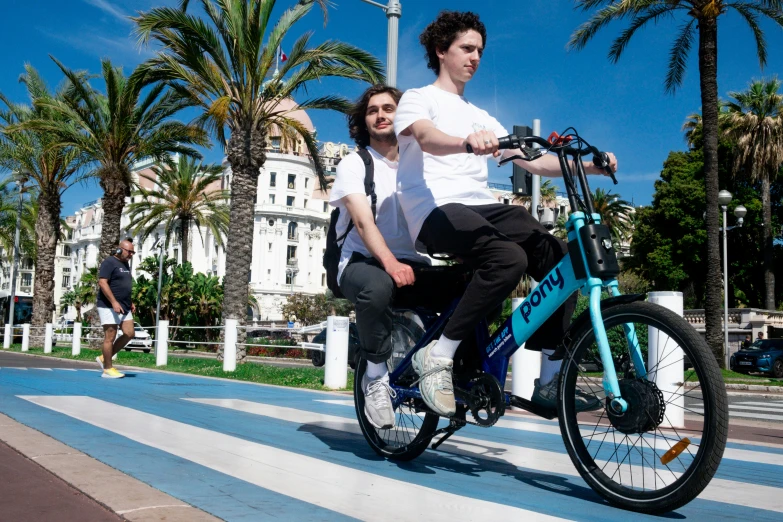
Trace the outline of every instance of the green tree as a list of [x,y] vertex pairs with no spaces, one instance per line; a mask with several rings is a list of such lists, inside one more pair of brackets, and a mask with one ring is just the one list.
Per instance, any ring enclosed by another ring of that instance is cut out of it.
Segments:
[[[557,188],[551,179],[546,179],[541,183],[540,192],[540,200],[542,204],[556,200],[557,193],[556,192]],[[514,201],[517,201],[529,204],[532,200],[530,195],[514,195]]]
[[[203,110],[201,120],[225,146],[226,155],[231,168],[231,211],[226,250],[231,252],[226,264],[224,318],[245,322],[253,238],[253,207],[258,175],[266,160],[267,135],[271,131],[279,132],[284,148],[302,142],[324,187],[325,180],[315,137],[302,123],[290,115],[294,110],[329,109],[344,112],[351,106],[347,99],[333,95],[311,98],[290,109],[280,104],[300,92],[306,92],[310,84],[331,77],[352,79],[373,83],[383,82],[382,66],[375,57],[351,45],[336,41],[329,41],[310,47],[311,33],[304,34],[291,45],[287,61],[274,71],[278,48],[293,26],[318,4],[326,14],[327,0],[301,1],[286,10],[274,25],[270,24],[272,12],[277,4],[276,0],[201,0],[200,4],[206,16],[202,18],[187,12],[188,1],[182,0],[180,8],[156,8],[135,18],[137,33],[142,44],[154,40],[162,45],[162,50],[141,67],[151,78],[166,81]],[[241,347],[237,352],[238,361],[244,360],[245,350]]]
[[219,188],[222,172],[222,166],[213,164],[205,165],[194,159],[181,155],[176,165],[156,166],[152,168],[154,176],[143,175],[154,184],[149,190],[140,185],[134,196],[139,196],[137,201],[129,205],[128,213],[133,233],[139,235],[142,243],[159,228],[163,226],[166,248],[169,245],[176,229],[179,233],[182,247],[182,263],[187,263],[189,259],[189,237],[191,226],[195,224],[203,242],[202,226],[210,232],[219,246],[224,247],[223,238],[228,231],[229,218],[228,191]]
[[51,132],[33,129],[20,129],[18,125],[33,120],[62,119],[61,115],[35,102],[39,100],[65,100],[74,93],[67,82],[55,92],[51,92],[44,81],[33,67],[25,65],[25,73],[19,79],[24,84],[32,106],[11,102],[5,95],[0,94],[0,101],[5,106],[0,112],[0,166],[12,171],[24,172],[34,186],[36,194],[35,251],[36,266],[34,287],[32,324],[39,327],[51,321],[51,312],[54,308],[55,263],[57,244],[61,237],[61,226],[62,194],[72,185],[82,179],[84,162],[75,147],[53,147],[57,137]]
[[77,315],[76,322],[82,322],[82,315],[81,311],[84,306],[90,304],[94,304],[96,299],[96,289],[98,278],[98,271],[97,267],[92,267],[82,275],[80,282],[74,285],[72,289],[66,292],[61,296],[60,305],[64,307],[74,306]]
[[705,181],[707,239],[706,339],[719,361],[723,361],[723,342],[721,328],[721,290],[722,282],[720,260],[718,202],[718,140],[719,128],[717,72],[718,37],[718,21],[730,9],[736,11],[752,30],[755,39],[758,59],[761,66],[765,67],[767,56],[765,35],[759,24],[761,18],[768,18],[783,28],[783,1],[776,0],[577,0],[575,5],[585,11],[598,10],[572,34],[569,45],[573,49],[581,49],[604,27],[614,20],[630,20],[628,27],[615,39],[609,52],[609,59],[616,63],[635,34],[650,22],[656,23],[666,19],[674,19],[677,14],[683,15],[685,19],[671,48],[665,86],[667,92],[673,93],[681,86],[687,63],[687,58],[695,39],[698,38],[698,50],[703,126],[703,142]]
[[283,316],[286,321],[293,317],[303,325],[310,325],[317,324],[326,320],[327,316],[331,315],[346,316],[353,310],[353,306],[347,299],[336,299],[331,292],[327,291],[326,293],[313,295],[309,295],[301,293],[295,293],[288,295],[285,301],[281,306],[280,310]]
[[735,144],[735,168],[737,173],[743,173],[761,181],[761,186],[763,221],[763,268],[766,289],[764,307],[770,310],[775,310],[775,277],[773,263],[773,254],[774,250],[772,224],[771,182],[776,178],[783,163],[783,96],[780,92],[781,83],[778,79],[753,81],[745,92],[729,92],[731,99],[726,105],[726,126],[725,133]]
[[632,208],[627,201],[620,199],[618,195],[611,193],[600,188],[596,188],[593,194],[594,207],[596,211],[601,217],[602,224],[606,225],[610,228],[616,249],[627,239],[631,230],[630,216]]
[[54,60],[72,85],[73,94],[65,99],[43,98],[36,99],[35,104],[41,111],[47,111],[57,117],[29,122],[25,127],[50,132],[55,135],[58,147],[77,149],[84,160],[92,164],[102,190],[103,223],[98,258],[99,262],[111,255],[120,238],[120,222],[126,196],[130,195],[132,182],[131,171],[136,162],[143,159],[152,159],[158,163],[165,162],[172,153],[201,157],[191,145],[206,146],[209,142],[206,132],[197,124],[186,124],[173,120],[173,116],[191,104],[187,98],[161,84],[144,89],[150,82],[145,68],[138,68],[127,78],[122,70],[106,59],[102,61],[102,80],[106,87],[105,95],[93,88],[87,75],[74,71]]
[[[0,180],[0,247],[5,253],[0,259],[0,265],[13,262],[13,253],[15,237],[16,219],[18,212],[19,194],[14,177],[8,176]],[[29,191],[23,192],[23,208],[20,233],[20,256],[35,258],[35,243],[34,239],[35,217],[35,211],[32,203],[29,198]]]

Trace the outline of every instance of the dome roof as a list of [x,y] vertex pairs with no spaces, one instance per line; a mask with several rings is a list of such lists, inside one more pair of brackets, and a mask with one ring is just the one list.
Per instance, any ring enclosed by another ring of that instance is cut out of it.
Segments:
[[[304,125],[307,130],[312,133],[315,129],[313,124],[310,118],[304,110],[294,110],[286,115],[288,117],[297,120]],[[286,98],[279,102],[275,108],[275,112],[283,112],[288,111],[297,107],[296,102],[290,98]],[[276,135],[274,129],[270,134]]]

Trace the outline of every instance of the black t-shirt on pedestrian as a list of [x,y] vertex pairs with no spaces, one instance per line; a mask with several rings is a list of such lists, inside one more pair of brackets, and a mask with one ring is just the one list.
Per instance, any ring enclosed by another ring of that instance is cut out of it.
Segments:
[[[99,271],[99,279],[107,279],[111,291],[115,299],[122,307],[125,312],[131,311],[131,300],[132,278],[130,269],[128,264],[120,260],[114,256],[110,256],[101,263]],[[99,288],[97,300],[97,307],[104,308],[113,308],[112,304]]]

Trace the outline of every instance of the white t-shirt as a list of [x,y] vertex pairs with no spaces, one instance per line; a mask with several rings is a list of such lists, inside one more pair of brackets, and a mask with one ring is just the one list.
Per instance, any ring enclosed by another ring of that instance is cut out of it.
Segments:
[[465,97],[447,92],[433,85],[406,91],[398,104],[394,124],[400,148],[400,161],[398,177],[398,197],[408,225],[412,241],[416,242],[423,223],[434,208],[450,203],[460,203],[466,205],[483,205],[497,203],[487,186],[488,175],[487,160],[490,156],[478,156],[466,153],[443,156],[436,156],[423,152],[413,136],[403,136],[402,132],[418,120],[431,120],[439,131],[451,136],[465,138],[470,134],[482,130],[492,131],[499,137],[509,134],[497,120],[468,101]]
[[[389,161],[368,146],[368,149],[374,161],[374,177],[376,200],[376,225],[384,239],[388,248],[397,259],[404,259],[429,264],[429,259],[417,253],[412,244],[405,219],[400,209],[397,197],[397,181],[398,163]],[[365,165],[358,153],[354,152],[342,159],[337,168],[336,178],[330,192],[330,204],[341,209],[336,231],[338,239],[344,234],[351,218],[341,199],[349,194],[365,194]],[[341,257],[338,267],[338,282],[344,269],[353,253],[357,252],[367,257],[372,257],[354,226],[342,245]],[[371,204],[370,196],[367,202]]]

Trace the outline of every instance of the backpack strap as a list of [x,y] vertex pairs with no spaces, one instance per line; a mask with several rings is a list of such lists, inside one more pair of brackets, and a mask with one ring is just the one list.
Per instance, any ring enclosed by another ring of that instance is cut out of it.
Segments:
[[[366,195],[370,197],[371,203],[371,208],[374,221],[376,220],[377,196],[375,192],[374,171],[374,161],[372,156],[366,148],[358,148],[357,153],[363,161],[365,166],[365,176],[364,183]],[[344,240],[350,232],[354,226],[353,220],[350,220],[346,229],[346,231],[341,237],[337,238],[337,242]]]

